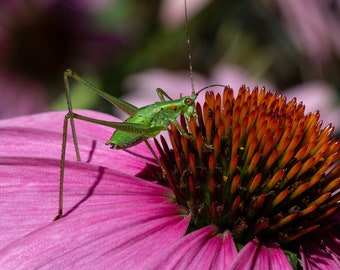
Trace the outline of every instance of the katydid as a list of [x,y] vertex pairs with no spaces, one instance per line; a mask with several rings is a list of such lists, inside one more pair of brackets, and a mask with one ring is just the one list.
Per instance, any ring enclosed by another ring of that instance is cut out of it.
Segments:
[[[184,137],[190,139],[191,137],[177,121],[179,116],[184,116],[188,121],[192,116],[197,118],[195,107],[195,102],[199,93],[212,86],[224,86],[219,84],[211,85],[203,88],[197,92],[194,91],[190,49],[190,44],[188,36],[188,27],[186,22],[187,42],[189,55],[190,73],[192,88],[191,95],[182,97],[178,99],[172,99],[166,92],[159,88],[155,89],[161,101],[139,108],[127,102],[110,95],[86,81],[69,69],[64,73],[64,81],[68,108],[68,112],[64,117],[63,131],[62,148],[60,170],[59,203],[58,214],[54,220],[58,219],[62,216],[63,208],[63,190],[65,163],[68,122],[70,120],[73,139],[77,160],[80,161],[80,156],[74,119],[86,121],[116,129],[111,137],[106,143],[114,149],[125,149],[144,141],[159,165],[160,163],[156,154],[147,140],[156,136],[162,131],[167,130],[169,125],[172,124],[181,132]],[[69,78],[73,78],[120,109],[127,113],[130,117],[123,122],[113,122],[95,119],[75,113],[73,111],[70,93]],[[185,15],[187,20],[186,2],[185,4]]]

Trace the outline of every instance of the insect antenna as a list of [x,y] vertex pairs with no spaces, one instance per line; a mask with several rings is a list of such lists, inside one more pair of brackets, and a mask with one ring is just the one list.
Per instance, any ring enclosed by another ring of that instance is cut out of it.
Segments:
[[211,84],[211,85],[204,87],[198,91],[194,94],[195,96],[195,98],[203,91],[209,88],[216,87],[221,87],[225,88],[226,86],[227,85],[219,84]]
[[187,1],[185,0],[185,27],[186,31],[187,45],[187,50],[189,62],[190,76],[192,91],[192,96],[195,95],[195,91],[193,75],[192,58],[191,53],[191,49],[189,35],[188,17],[187,10]]
[[226,87],[225,85],[219,84],[213,84],[205,87],[201,89],[197,92],[195,92],[194,82],[193,75],[192,58],[191,54],[191,50],[189,34],[189,25],[188,20],[187,5],[187,1],[185,0],[185,25],[186,31],[187,45],[187,49],[189,64],[190,76],[192,91],[192,97],[196,98],[200,93],[201,92],[209,88],[214,87]]

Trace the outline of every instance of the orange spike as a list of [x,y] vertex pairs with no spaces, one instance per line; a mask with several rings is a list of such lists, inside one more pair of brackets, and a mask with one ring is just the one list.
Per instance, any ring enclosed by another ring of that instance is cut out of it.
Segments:
[[312,154],[314,155],[319,149],[319,148],[325,144],[327,144],[327,142],[334,131],[334,127],[330,126],[332,125],[327,125],[321,132],[318,137],[318,142],[316,146],[314,148],[311,153]]
[[247,154],[246,158],[246,162],[249,162],[253,156],[255,151],[257,148],[258,142],[257,138],[254,138],[254,139],[250,144]]
[[175,151],[174,153],[175,157],[175,161],[178,169],[180,172],[184,172],[182,171],[184,170],[182,164],[183,166],[183,161],[181,159],[181,154],[179,152]]
[[220,134],[216,134],[213,141],[214,155],[215,160],[220,155],[221,145],[221,139],[219,135]]
[[279,154],[278,150],[275,149],[275,151],[274,149],[268,158],[266,162],[265,169],[265,170],[269,170],[270,166],[271,168],[272,166],[277,159],[278,158],[278,154]]
[[254,139],[256,134],[256,126],[254,126],[249,133],[247,137],[247,140],[245,146],[248,149],[249,148],[251,143]]
[[318,221],[322,220],[331,215],[337,210],[338,210],[338,207],[336,206],[333,207],[324,212],[313,221],[316,222],[320,222]]
[[290,137],[288,136],[284,137],[286,136],[283,135],[277,146],[277,150],[278,150],[280,156],[285,150],[286,152],[287,148],[287,147],[290,141]]
[[208,91],[206,92],[205,101],[207,102],[209,109],[213,111],[215,108],[215,96],[213,91]]
[[262,174],[260,173],[258,173],[251,181],[249,188],[249,194],[253,194],[260,183],[262,179]]
[[219,106],[218,105],[215,109],[215,117],[214,122],[215,126],[218,126],[221,120],[221,110]]
[[274,207],[278,205],[280,203],[286,198],[289,193],[288,189],[285,189],[276,196],[272,203],[273,208]]
[[253,206],[255,210],[260,210],[258,209],[262,208],[263,204],[265,200],[266,196],[265,194],[260,194],[256,199],[256,200]]
[[197,133],[197,127],[196,120],[193,116],[191,117],[190,118],[189,125],[189,129],[192,135],[194,141],[195,139],[196,141]]
[[232,128],[236,128],[235,127],[239,122],[240,108],[238,107],[234,107],[234,108],[232,116]]
[[232,150],[231,155],[233,156],[237,154],[239,148],[239,144],[240,140],[239,135],[235,135],[237,136],[233,136],[232,145]]
[[267,182],[264,187],[266,192],[269,192],[282,178],[285,172],[285,170],[283,169],[281,169],[277,171],[274,175],[268,182],[266,181]]
[[250,163],[248,167],[248,173],[251,174],[255,169],[261,157],[261,152],[257,151],[259,152],[256,152],[254,156],[252,158]]
[[320,160],[320,159],[319,155],[318,157],[316,156],[314,156],[310,158],[306,161],[302,163],[302,166],[298,173],[296,177],[298,178],[299,177],[304,173],[310,169],[314,166],[316,162]]
[[212,132],[213,132],[212,130],[213,122],[212,118],[208,118],[206,122],[205,122],[206,138],[206,143],[210,145],[211,143],[212,145]]
[[228,100],[230,105],[234,99],[233,90],[229,87],[231,86],[226,86],[228,87],[225,87],[223,94],[223,104],[227,104],[226,103]]
[[340,152],[340,139],[338,138],[334,138],[326,144],[328,144],[328,145],[326,153],[326,155],[329,155],[335,152]]
[[291,149],[289,150],[283,154],[281,161],[279,162],[279,166],[282,168],[286,166],[292,159],[293,155],[294,157],[295,150],[293,149]]
[[299,218],[307,215],[311,213],[317,209],[318,207],[318,205],[317,204],[313,204],[300,211],[299,212],[298,214]]
[[182,151],[186,157],[187,158],[189,150],[188,149],[188,139],[183,136],[180,137],[181,141],[181,151],[182,149],[181,153]]
[[317,224],[314,225],[310,226],[311,227],[304,228],[300,230],[297,231],[299,232],[296,232],[300,235],[303,235],[311,232],[315,230],[321,226]]
[[308,183],[309,184],[309,188],[313,186],[320,181],[321,177],[323,176],[323,172],[321,171],[322,172],[315,173],[311,179]]
[[299,196],[306,191],[309,187],[309,183],[307,182],[308,183],[304,183],[300,185],[290,194],[289,198],[292,200]]
[[247,114],[248,114],[249,110],[249,105],[247,101],[244,101],[241,105],[241,109],[240,114],[239,121],[242,122]]
[[229,137],[231,136],[231,120],[232,122],[231,112],[228,110],[224,112],[223,123],[224,121],[224,129],[225,129],[224,131],[226,136]]
[[300,134],[298,134],[294,136],[293,137],[290,142],[288,146],[287,145],[287,149],[295,149],[298,145],[302,137],[302,136],[301,132]]
[[285,184],[295,176],[300,169],[302,165],[302,163],[301,162],[297,162],[289,171],[286,175],[284,183]]
[[247,133],[246,132],[248,121],[248,117],[246,117],[239,123],[241,123],[240,128],[240,140],[243,141],[244,141],[244,137],[245,137]]
[[258,108],[254,108],[249,114],[248,119],[248,124],[246,132],[249,133],[250,130],[254,127],[255,127],[256,120],[258,113]]
[[305,145],[299,149],[297,153],[295,154],[294,158],[295,158],[300,161],[302,161],[309,153],[308,154],[307,149],[309,145],[307,144]]
[[230,194],[232,197],[235,193],[237,189],[240,179],[240,175],[238,174],[236,174],[233,178],[230,189]]
[[335,179],[328,184],[325,188],[323,188],[321,192],[323,193],[330,192],[334,191],[339,188],[340,182],[340,178],[336,178],[338,179]]
[[215,99],[215,110],[216,112],[217,108],[221,108],[221,97],[220,93],[217,93]]
[[241,198],[239,194],[234,200],[231,207],[231,212],[232,216],[235,216],[237,214],[239,207],[239,206],[241,202]]
[[337,153],[330,154],[325,161],[325,162],[329,163],[333,163],[337,162],[340,158],[340,152],[335,152]]
[[294,214],[291,214],[285,217],[280,219],[276,224],[270,226],[269,228],[274,231],[277,230],[282,227],[288,223],[293,221],[297,216],[297,213],[292,213]]
[[210,112],[209,107],[206,101],[203,106],[203,117],[204,123],[206,123],[208,119],[211,115],[211,110]]
[[331,195],[331,192],[327,192],[329,193],[325,193],[323,194],[315,200],[309,203],[308,206],[312,205],[314,204],[319,205],[323,204]]
[[274,144],[274,142],[273,138],[269,138],[265,143],[264,141],[264,147],[262,151],[262,155],[263,157],[267,156],[267,155],[272,148]]
[[236,171],[237,166],[238,162],[238,157],[239,159],[238,155],[234,155],[231,157],[230,164],[230,169],[229,167],[230,172],[230,176],[233,176]]
[[220,121],[220,124],[219,122],[217,133],[220,138],[220,140],[223,136],[224,129],[224,125],[222,121]]

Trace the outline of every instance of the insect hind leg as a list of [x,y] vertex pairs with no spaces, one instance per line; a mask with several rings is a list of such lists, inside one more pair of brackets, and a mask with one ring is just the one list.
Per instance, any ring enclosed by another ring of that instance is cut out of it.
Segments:
[[81,161],[80,153],[78,143],[74,118],[73,115],[74,115],[72,107],[72,103],[70,94],[70,90],[68,78],[70,77],[68,70],[64,74],[64,83],[68,109],[68,113],[65,115],[63,125],[62,145],[60,165],[59,188],[59,196],[58,213],[54,220],[54,221],[60,219],[63,213],[63,192],[64,180],[65,170],[66,148],[67,140],[68,126],[69,121],[71,125],[71,130],[74,144],[77,161]]
[[[63,143],[64,141],[64,136],[65,138],[65,145],[62,147],[66,149],[66,142],[67,132],[68,120],[70,121],[71,127],[71,131],[73,139],[77,161],[81,161],[80,153],[79,149],[77,136],[76,133],[75,123],[73,115],[74,115],[73,111],[71,98],[70,91],[69,82],[68,78],[71,77],[69,71],[70,70],[68,70],[64,72],[64,83],[66,96],[68,109],[68,113],[65,115],[63,131]],[[66,128],[65,125],[65,120],[66,122]]]

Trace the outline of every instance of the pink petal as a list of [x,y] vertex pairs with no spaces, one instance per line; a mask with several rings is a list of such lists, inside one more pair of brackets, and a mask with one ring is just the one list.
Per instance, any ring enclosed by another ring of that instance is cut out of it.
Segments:
[[[57,212],[58,200],[58,181],[59,162],[46,159],[16,158],[0,158],[1,169],[0,213],[2,217],[1,228],[1,245],[7,244],[5,240],[12,241],[12,237],[21,237],[17,234],[21,231],[24,234],[35,229],[40,226],[50,223]],[[77,211],[80,206],[87,207],[88,199],[93,205],[93,202],[102,204],[108,200],[110,204],[113,199],[116,204],[120,202],[122,195],[124,200],[130,200],[142,195],[143,202],[164,203],[171,200],[172,192],[168,189],[126,174],[101,167],[74,162],[70,162],[65,176],[64,205],[64,213]]]
[[[0,121],[2,151],[0,158],[1,169],[0,212],[2,219],[0,224],[1,238],[0,263],[3,268],[36,268],[40,267],[61,268],[72,266],[90,266],[89,262],[96,262],[96,268],[111,268],[115,265],[120,269],[122,265],[143,265],[152,259],[155,254],[184,235],[190,219],[179,206],[172,204],[173,194],[169,189],[132,176],[147,170],[144,153],[150,153],[144,146],[133,147],[131,152],[111,150],[98,144],[91,148],[94,139],[110,133],[110,129],[92,124],[78,121],[77,129],[82,156],[91,156],[90,164],[75,162],[68,154],[65,173],[64,208],[65,217],[58,221],[51,222],[57,211],[58,201],[61,128],[64,112],[57,112]],[[68,146],[73,146],[71,141]]]
[[[0,136],[1,156],[12,156],[48,158],[56,159],[60,160],[63,122],[66,111],[59,112],[52,112],[3,120],[0,121],[0,131],[3,136]],[[140,170],[144,168],[146,163],[155,163],[154,159],[148,148],[142,143],[134,147],[124,150],[113,150],[104,143],[111,137],[114,130],[107,127],[86,122],[76,120],[76,127],[82,161],[89,163],[110,167],[114,166],[118,170],[123,170],[127,173],[134,175],[138,174]],[[83,110],[78,112],[87,116],[108,121],[121,121],[109,115],[91,111],[85,111]],[[73,142],[69,126],[68,144],[66,152],[67,156],[67,160],[76,160]],[[126,162],[131,160],[132,158],[135,162],[129,162],[129,166],[126,166]]]
[[[100,167],[76,164],[72,168],[72,173],[79,173],[78,178],[71,178],[65,191],[66,212],[71,211],[63,218],[55,222],[46,222],[47,225],[13,242],[0,251],[0,264],[6,268],[38,268],[42,266],[52,268],[79,267],[95,265],[97,269],[112,268],[121,269],[129,264],[137,266],[148,262],[154,255],[184,234],[187,228],[190,217],[181,216],[181,208],[174,204],[168,204],[162,187],[136,178],[128,177],[107,169],[101,171]],[[40,205],[35,204],[35,209],[30,208],[30,201],[21,214],[33,218],[42,215],[41,210],[45,213],[44,217],[49,221],[55,210],[56,200],[48,201],[51,194],[41,195]],[[41,170],[31,169],[43,177],[47,166],[43,166]],[[91,179],[95,182],[88,181],[84,184],[82,180]],[[46,215],[46,207],[52,211]],[[91,185],[84,189],[85,184],[92,184],[92,191]],[[26,165],[23,169],[29,169],[30,165]],[[92,193],[87,194],[89,189]],[[29,173],[29,178],[33,177]]]
[[258,240],[254,239],[243,247],[233,262],[230,268],[232,270],[236,270],[240,269],[245,270],[262,270],[269,269],[267,270],[276,269],[286,269],[288,270],[292,268],[285,255],[282,250],[278,247],[274,246],[268,247],[260,244]]
[[313,238],[312,240],[308,239],[302,242],[300,248],[300,252],[302,260],[303,268],[307,270],[326,269],[340,269],[340,237],[339,233],[338,226],[334,226],[334,228],[326,231]]
[[235,258],[238,252],[237,251],[235,243],[230,232],[226,231],[223,235],[223,240],[222,245],[220,250],[216,255],[215,261],[213,263],[212,269],[225,269],[228,267],[230,267],[231,263]]
[[208,226],[191,233],[187,235],[170,246],[166,249],[162,251],[158,257],[156,257],[148,269],[226,269],[237,252],[233,239],[229,233],[225,236],[221,234],[215,235],[216,228],[213,226]]

